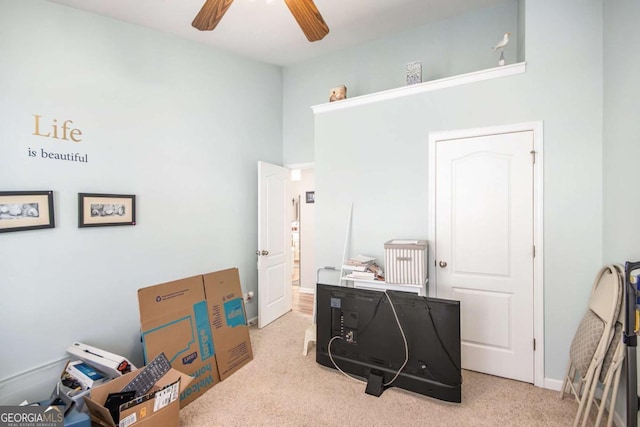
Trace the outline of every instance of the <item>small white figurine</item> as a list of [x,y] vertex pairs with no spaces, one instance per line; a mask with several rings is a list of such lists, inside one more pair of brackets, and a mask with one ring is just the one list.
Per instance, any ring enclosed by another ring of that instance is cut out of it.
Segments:
[[507,32],[508,33],[505,33],[503,37],[493,48],[494,52],[496,50],[500,50],[501,53],[499,61],[499,66],[504,66],[506,62],[504,56],[503,50],[505,46],[509,43],[509,37],[511,33]]

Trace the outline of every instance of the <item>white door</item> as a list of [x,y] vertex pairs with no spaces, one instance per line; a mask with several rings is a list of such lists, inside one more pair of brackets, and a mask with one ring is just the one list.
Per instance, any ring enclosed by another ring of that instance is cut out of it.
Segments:
[[258,161],[258,249],[256,253],[258,257],[258,327],[262,328],[292,309],[291,269],[290,262],[291,246],[290,239],[291,233],[290,210],[287,204],[289,195],[290,171],[282,167]]
[[435,245],[437,297],[460,300],[461,306],[462,368],[532,383],[534,372],[534,315],[533,308],[534,288],[533,155],[534,145],[533,130],[436,141]]

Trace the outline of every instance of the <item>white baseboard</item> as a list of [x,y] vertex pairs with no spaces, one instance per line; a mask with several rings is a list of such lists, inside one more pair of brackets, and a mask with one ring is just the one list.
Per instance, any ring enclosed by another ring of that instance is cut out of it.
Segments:
[[310,294],[314,294],[315,293],[314,289],[310,288],[308,288],[300,287],[300,293]]
[[560,391],[562,387],[563,382],[564,381],[550,378],[545,378],[544,381],[543,388],[553,390]]
[[50,397],[69,359],[66,357],[24,371],[0,380],[0,405],[16,405],[26,400],[30,402],[35,402],[44,400]]
[[257,316],[250,318],[247,320],[247,324],[250,326],[257,326],[258,318]]

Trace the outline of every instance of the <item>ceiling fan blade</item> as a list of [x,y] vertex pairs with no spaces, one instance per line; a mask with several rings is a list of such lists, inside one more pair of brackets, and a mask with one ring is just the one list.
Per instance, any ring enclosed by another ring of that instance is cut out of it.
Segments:
[[329,28],[312,0],[285,0],[285,2],[307,38],[311,42],[321,40],[325,35],[329,33]]
[[234,0],[207,0],[192,22],[192,26],[201,31],[210,31],[214,29],[222,18]]

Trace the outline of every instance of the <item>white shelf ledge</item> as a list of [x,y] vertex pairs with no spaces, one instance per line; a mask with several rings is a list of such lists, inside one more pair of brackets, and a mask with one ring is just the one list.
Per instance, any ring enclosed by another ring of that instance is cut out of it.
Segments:
[[526,61],[514,64],[492,68],[445,78],[425,82],[408,86],[401,87],[333,102],[312,106],[312,111],[316,114],[378,102],[411,95],[457,86],[524,73],[526,72]]
[[341,280],[352,284],[352,287],[364,289],[376,290],[380,291],[387,290],[395,290],[415,293],[421,296],[426,296],[427,294],[426,289],[427,279],[424,285],[416,284],[396,284],[386,283],[385,281],[372,279],[365,279],[351,276],[350,274],[341,278]]

